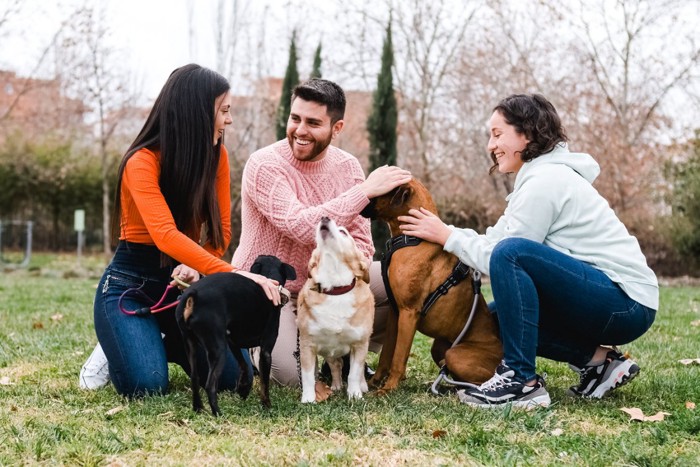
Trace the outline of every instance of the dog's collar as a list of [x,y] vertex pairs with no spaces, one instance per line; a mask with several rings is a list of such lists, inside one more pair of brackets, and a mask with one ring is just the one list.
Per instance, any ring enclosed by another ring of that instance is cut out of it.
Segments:
[[356,282],[356,278],[354,278],[350,284],[343,286],[339,286],[333,287],[329,289],[321,289],[319,284],[316,285],[316,291],[328,295],[341,295],[349,292],[355,288]]

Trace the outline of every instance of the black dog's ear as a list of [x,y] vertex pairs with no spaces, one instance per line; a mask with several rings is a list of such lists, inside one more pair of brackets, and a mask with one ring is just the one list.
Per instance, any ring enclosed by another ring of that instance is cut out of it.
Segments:
[[286,263],[282,263],[286,277],[289,280],[295,280],[297,276],[296,277],[296,272],[294,268],[290,265]]
[[260,274],[262,267],[262,265],[256,260],[251,267],[250,272],[257,274]]

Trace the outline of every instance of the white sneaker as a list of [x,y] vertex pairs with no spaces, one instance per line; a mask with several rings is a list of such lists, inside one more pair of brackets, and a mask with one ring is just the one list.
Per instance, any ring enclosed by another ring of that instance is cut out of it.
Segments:
[[99,342],[82,367],[79,376],[79,385],[81,389],[94,390],[104,387],[109,383],[110,379],[108,362],[105,354]]

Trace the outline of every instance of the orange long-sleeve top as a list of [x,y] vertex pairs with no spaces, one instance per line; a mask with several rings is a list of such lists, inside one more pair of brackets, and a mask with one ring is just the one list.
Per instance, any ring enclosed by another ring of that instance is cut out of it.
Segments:
[[204,275],[219,272],[229,272],[235,269],[231,264],[220,259],[231,239],[230,205],[230,171],[227,150],[222,146],[215,184],[223,230],[224,247],[216,249],[209,243],[200,246],[199,241],[200,232],[182,232],[177,229],[174,219],[159,186],[160,164],[160,152],[143,149],[136,152],[128,161],[124,170],[120,194],[122,209],[120,223],[120,240],[142,244],[155,245],[158,249],[178,262],[193,268]]

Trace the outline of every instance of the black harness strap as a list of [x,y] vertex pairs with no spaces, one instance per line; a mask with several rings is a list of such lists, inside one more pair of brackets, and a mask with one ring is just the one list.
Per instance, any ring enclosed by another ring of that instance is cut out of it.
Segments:
[[425,299],[420,313],[421,317],[425,317],[432,305],[442,296],[447,294],[450,289],[464,280],[469,276],[470,269],[467,265],[460,261],[458,261],[452,272],[444,282]]
[[[384,284],[388,299],[395,313],[398,313],[398,307],[389,283],[388,270],[393,253],[397,250],[409,246],[415,246],[421,243],[421,239],[413,236],[405,235],[400,235],[389,239],[386,243],[386,252],[381,262],[381,271]],[[453,287],[469,276],[470,268],[465,264],[459,261],[448,278],[435,290],[425,298],[420,314],[424,318],[434,303],[442,296],[446,294]]]
[[387,296],[392,308],[397,315],[398,313],[398,307],[389,283],[388,270],[392,255],[397,250],[407,246],[414,246],[419,244],[423,241],[417,237],[406,235],[398,235],[387,240],[386,245],[386,251],[381,261],[381,272]]

